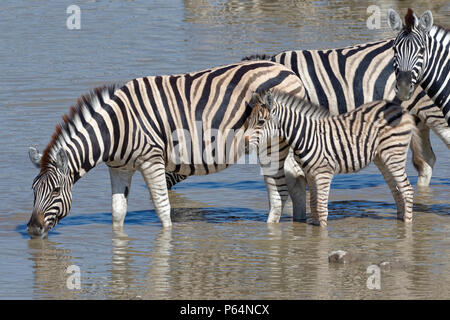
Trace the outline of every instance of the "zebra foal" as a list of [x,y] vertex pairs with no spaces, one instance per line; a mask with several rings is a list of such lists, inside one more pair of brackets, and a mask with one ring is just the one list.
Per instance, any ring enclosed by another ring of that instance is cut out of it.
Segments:
[[268,91],[253,95],[252,103],[253,107],[245,137],[248,142],[248,151],[259,150],[259,146],[264,144],[267,139],[278,135],[294,149],[294,158],[304,171],[310,192],[310,201],[312,224],[326,226],[328,213],[327,205],[331,181],[335,174],[356,172],[374,162],[382,173],[393,195],[397,205],[397,218],[407,222],[412,220],[413,195],[414,191],[407,177],[405,170],[408,148],[412,137],[417,135],[414,118],[398,104],[382,100],[365,104],[358,108],[344,114],[332,116],[327,109],[300,98],[294,97],[286,93]]

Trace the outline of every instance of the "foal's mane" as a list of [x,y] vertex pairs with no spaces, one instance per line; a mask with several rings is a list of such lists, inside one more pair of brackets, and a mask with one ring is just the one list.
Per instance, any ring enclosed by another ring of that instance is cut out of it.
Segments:
[[116,83],[95,88],[86,94],[79,97],[75,105],[70,107],[69,114],[62,116],[62,122],[56,126],[55,131],[49,143],[43,152],[41,160],[41,175],[48,168],[51,163],[55,161],[55,157],[56,153],[54,153],[55,148],[60,146],[60,136],[65,133],[69,134],[69,125],[75,126],[74,123],[75,116],[87,112],[92,115],[95,111],[96,104],[103,105],[105,97],[112,97],[115,90],[119,87]]
[[312,119],[318,119],[325,118],[331,116],[329,110],[322,106],[313,103],[306,99],[294,96],[284,92],[278,91],[273,91],[272,94],[273,100],[279,104],[284,107],[289,108],[302,116]]

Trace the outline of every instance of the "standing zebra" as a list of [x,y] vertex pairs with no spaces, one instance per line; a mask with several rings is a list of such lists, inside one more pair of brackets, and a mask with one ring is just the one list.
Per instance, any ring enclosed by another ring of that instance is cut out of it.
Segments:
[[[136,170],[140,171],[149,189],[156,212],[164,227],[171,227],[170,210],[166,180],[166,170],[182,176],[203,175],[217,172],[236,162],[243,152],[242,135],[247,125],[247,119],[251,111],[248,104],[253,91],[275,88],[300,96],[304,95],[298,78],[292,71],[281,65],[267,61],[255,62],[251,61],[223,66],[188,74],[145,77],[132,80],[120,88],[112,87],[95,90],[79,99],[76,107],[72,108],[69,115],[64,118],[42,155],[34,148],[29,149],[30,160],[41,170],[33,182],[34,206],[27,230],[31,236],[43,237],[61,219],[68,214],[71,205],[73,185],[91,169],[103,161],[108,165],[111,178],[113,227],[121,227],[124,221],[131,178]],[[268,222],[277,222],[287,196],[283,166],[264,177],[268,189],[270,209]],[[289,148],[285,145],[280,151],[280,164],[284,163]]]
[[[272,56],[264,55],[255,55],[243,59],[268,59],[287,66],[299,76],[307,94],[307,98],[313,103],[329,109],[332,114],[341,114],[352,110],[365,103],[377,100],[395,100],[395,75],[393,63],[394,55],[393,45],[394,39],[387,40],[361,44],[337,49],[284,51]],[[413,163],[418,171],[417,186],[428,186],[432,176],[432,170],[436,160],[429,138],[430,127],[450,149],[450,129],[445,120],[440,109],[433,102],[422,88],[417,88],[410,100],[401,103],[403,107],[407,109],[421,120],[418,125],[420,138],[416,141],[422,145],[414,150],[422,150],[420,155],[413,152]]]
[[413,10],[409,9],[405,17],[405,25],[403,26],[401,17],[392,9],[388,11],[388,24],[397,35],[394,44],[394,66],[396,77],[396,86],[397,96],[402,100],[408,100],[418,85],[425,91],[442,111],[450,127],[450,32],[444,28],[433,24],[433,17],[431,12],[427,11],[422,15],[420,19],[414,14]]
[[397,205],[397,218],[407,221],[412,221],[413,189],[404,170],[410,141],[415,129],[415,119],[398,104],[387,101],[373,101],[342,115],[331,116],[328,110],[303,99],[284,93],[271,91],[255,95],[252,101],[253,107],[246,133],[250,151],[265,143],[266,139],[279,136],[291,146],[294,151],[294,159],[303,168],[311,195],[310,203],[312,223],[317,225],[326,226],[328,213],[327,204],[331,181],[334,174],[356,172],[368,165],[373,161],[381,171],[392,192]]

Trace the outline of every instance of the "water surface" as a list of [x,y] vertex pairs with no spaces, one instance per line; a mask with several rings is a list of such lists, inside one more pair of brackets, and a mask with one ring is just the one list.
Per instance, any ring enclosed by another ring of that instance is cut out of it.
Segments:
[[[433,135],[432,141],[437,160],[431,187],[416,193],[414,209],[415,221],[410,228],[395,219],[395,205],[386,185],[375,167],[371,166],[357,174],[337,176],[333,182],[330,200],[330,220],[327,230],[300,223],[292,223],[290,203],[279,225],[265,224],[268,207],[266,190],[257,166],[237,165],[220,173],[204,177],[191,177],[170,192],[174,225],[171,231],[161,229],[143,180],[137,173],[133,179],[127,216],[123,233],[113,233],[111,224],[110,181],[104,164],[94,169],[74,186],[72,212],[52,231],[48,240],[30,240],[25,231],[33,203],[31,184],[36,173],[27,156],[28,145],[37,144],[42,150],[48,142],[55,126],[79,96],[95,86],[147,75],[183,73],[238,61],[243,56],[258,53],[276,53],[282,50],[337,47],[388,38],[394,36],[385,26],[384,14],[389,6],[405,12],[408,6],[420,12],[431,8],[436,22],[448,26],[450,11],[449,1],[380,1],[383,17],[381,29],[369,30],[366,25],[367,9],[372,1],[338,1],[158,1],[78,1],[81,11],[81,30],[67,30],[66,25],[68,1],[31,2],[27,1],[2,1],[0,5],[0,97],[0,298],[49,299],[133,298],[164,299],[373,299],[450,298],[449,231],[450,159],[448,149]],[[392,261],[394,267],[381,271],[381,290],[367,289],[367,266]],[[327,258],[330,251],[347,250],[361,258],[350,265],[330,265]],[[81,290],[69,290],[66,284],[69,275],[65,272],[70,265],[79,266],[81,273]],[[407,171],[414,185],[418,176],[409,159]]]

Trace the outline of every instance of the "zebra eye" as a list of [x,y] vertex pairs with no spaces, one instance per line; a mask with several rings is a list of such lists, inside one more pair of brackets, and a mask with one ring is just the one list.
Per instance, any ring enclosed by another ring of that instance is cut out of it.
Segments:
[[260,126],[264,125],[265,121],[261,119],[260,120],[259,119],[257,124]]
[[56,187],[56,189],[55,187],[52,193],[55,197],[56,196],[59,195],[60,191],[60,187]]
[[419,51],[420,54],[423,54],[425,50],[425,49],[423,46]]

